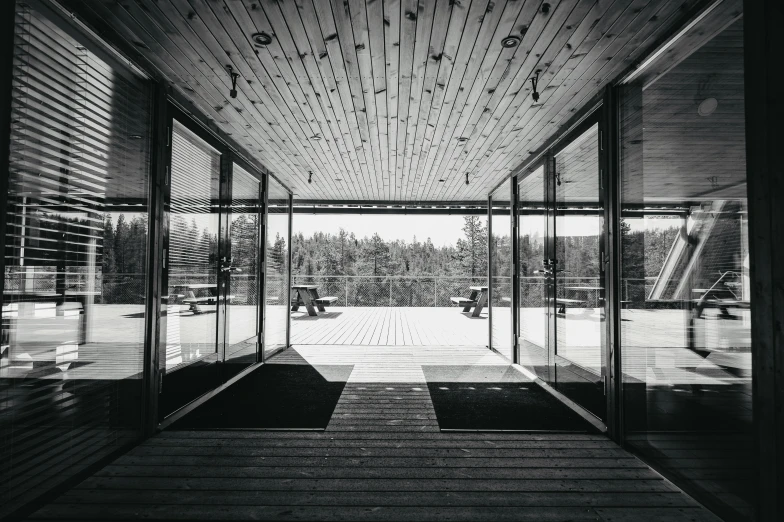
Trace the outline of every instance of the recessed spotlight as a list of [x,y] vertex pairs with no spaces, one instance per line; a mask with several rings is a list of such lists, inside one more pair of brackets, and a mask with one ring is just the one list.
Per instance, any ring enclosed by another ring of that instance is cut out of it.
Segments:
[[344,180],[341,178],[335,178],[334,180],[337,182],[341,182]]
[[260,46],[262,47],[268,45],[272,42],[272,36],[267,33],[262,31],[263,32],[255,33],[251,36],[256,46]]
[[522,40],[517,36],[511,35],[502,39],[501,45],[505,48],[512,48],[518,46]]
[[128,138],[132,139],[136,139],[137,140],[142,139],[142,135],[136,134],[132,134],[128,136],[130,137]]
[[445,179],[439,179],[438,181],[441,183],[445,182]]
[[462,137],[462,136],[457,138],[457,141],[463,143],[469,140],[468,139],[467,137]]
[[322,137],[320,134],[316,134],[312,136],[309,139],[313,141],[318,141],[322,139]]
[[703,117],[711,115],[717,109],[718,103],[716,98],[711,97],[702,101],[699,105],[698,110],[698,114]]

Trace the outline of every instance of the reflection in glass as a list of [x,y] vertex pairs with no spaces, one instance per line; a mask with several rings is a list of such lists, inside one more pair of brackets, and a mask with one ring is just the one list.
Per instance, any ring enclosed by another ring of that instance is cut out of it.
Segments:
[[166,351],[165,364],[167,373],[214,354],[217,350],[218,283],[217,279],[218,259],[219,205],[220,153],[175,120],[172,135],[172,146],[168,262],[168,294],[166,330]]
[[548,232],[547,205],[544,167],[540,166],[535,171],[522,175],[518,187],[518,251],[520,272],[519,279],[519,363],[544,380],[549,381],[548,362],[548,317],[547,286],[552,280],[547,276],[545,263]]
[[558,389],[598,416],[604,419],[605,403],[602,376],[603,363],[602,336],[603,314],[603,289],[600,261],[603,226],[603,211],[600,203],[598,137],[598,124],[594,124],[555,155],[554,189],[555,197],[554,271],[556,283],[556,298],[554,362]]
[[700,499],[732,518],[751,518],[753,501],[751,372],[750,297],[744,118],[742,20],[736,20],[718,34],[696,27],[695,38],[703,45],[677,64],[667,64],[668,73],[657,78],[642,78],[624,87],[622,106],[623,243],[622,278],[622,353],[626,428],[630,444],[701,495]]
[[264,351],[268,354],[286,346],[289,315],[288,291],[289,287],[288,265],[289,255],[289,192],[273,178],[269,177],[268,186],[268,206],[266,247],[265,312]]
[[512,326],[511,328],[512,314],[511,304],[512,298],[512,256],[511,225],[510,183],[504,183],[492,196],[492,235],[490,244],[492,268],[492,304],[492,348],[513,361]]
[[139,436],[141,380],[144,344],[148,211],[149,119],[150,95],[147,83],[103,61],[44,16],[21,2],[17,8],[14,43],[12,121],[8,180],[6,235],[3,239],[5,261],[0,348],[0,518],[83,469],[86,465],[135,440]]
[[228,326],[225,358],[227,362],[243,365],[256,362],[259,317],[258,278],[260,267],[260,224],[262,207],[261,202],[261,185],[260,181],[238,165],[234,163],[232,176],[229,226],[230,240],[231,266],[229,272],[229,289],[227,317]]

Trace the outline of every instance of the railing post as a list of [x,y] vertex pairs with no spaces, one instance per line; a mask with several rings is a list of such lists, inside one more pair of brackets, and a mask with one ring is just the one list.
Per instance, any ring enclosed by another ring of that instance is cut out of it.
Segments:
[[434,307],[437,307],[437,294],[438,276],[434,277]]
[[345,282],[345,306],[348,307],[348,276],[344,276]]
[[392,304],[392,280],[390,277],[389,294],[389,305],[391,308]]

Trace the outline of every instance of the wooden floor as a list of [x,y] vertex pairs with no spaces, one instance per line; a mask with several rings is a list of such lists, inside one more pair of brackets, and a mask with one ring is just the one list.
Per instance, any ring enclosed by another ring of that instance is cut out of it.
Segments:
[[200,519],[205,520],[526,520],[617,521],[622,520],[689,521],[718,520],[695,502],[604,436],[573,433],[441,433],[421,368],[428,363],[454,365],[458,380],[461,373],[493,379],[499,368],[509,367],[503,358],[483,348],[304,346],[285,351],[269,362],[281,364],[310,364],[317,368],[352,363],[354,368],[326,431],[164,431],[140,445],[33,515],[34,520]]
[[295,345],[314,344],[356,345],[469,346],[486,346],[488,342],[488,328],[487,309],[476,319],[469,313],[462,313],[461,308],[435,307],[333,307],[313,318],[302,311],[291,313],[291,343]]

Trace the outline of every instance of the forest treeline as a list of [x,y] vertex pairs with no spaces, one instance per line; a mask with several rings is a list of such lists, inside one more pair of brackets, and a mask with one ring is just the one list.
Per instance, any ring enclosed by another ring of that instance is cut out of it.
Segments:
[[[385,240],[377,232],[370,237],[358,238],[355,234],[342,229],[336,234],[317,232],[306,238],[301,232],[292,236],[292,271],[293,275],[401,276],[423,276],[446,275],[484,277],[487,272],[487,234],[486,219],[479,216],[464,216],[463,235],[454,245],[435,246],[429,238],[422,240],[414,236],[411,241],[399,240]],[[282,264],[279,269],[285,268]]]
[[[342,229],[336,234],[317,232],[307,238],[300,232],[292,236],[292,275],[349,276],[461,276],[484,277],[487,273],[487,254],[488,240],[486,220],[483,216],[463,216],[462,238],[453,245],[435,246],[429,238],[421,240],[415,236],[410,240],[386,240],[377,233],[370,237],[357,238],[355,234]],[[128,216],[120,215],[114,220],[109,216],[105,217],[102,251],[102,271],[103,275],[144,273],[148,227],[146,214]],[[678,231],[676,220],[672,227],[632,231],[626,222],[622,226],[624,251],[623,256],[624,277],[641,279],[657,275]],[[570,236],[559,238],[556,243],[560,267],[573,277],[598,277],[599,259],[598,236]],[[256,221],[253,216],[239,216],[232,226],[235,263],[254,269],[258,252],[255,234]],[[178,252],[182,257],[203,258],[216,255],[217,239],[199,230],[195,223],[188,224],[182,219],[171,226],[172,234],[191,238],[181,243],[192,246],[193,252]],[[532,276],[540,268],[543,257],[543,239],[536,235],[520,238],[521,276]],[[498,235],[492,236],[493,260],[493,273],[498,276],[509,276],[511,272],[511,242],[508,234]],[[285,237],[268,238],[268,262],[272,272],[285,273],[288,250]],[[508,222],[496,227],[502,231]],[[104,288],[105,292],[112,292],[113,288]]]

